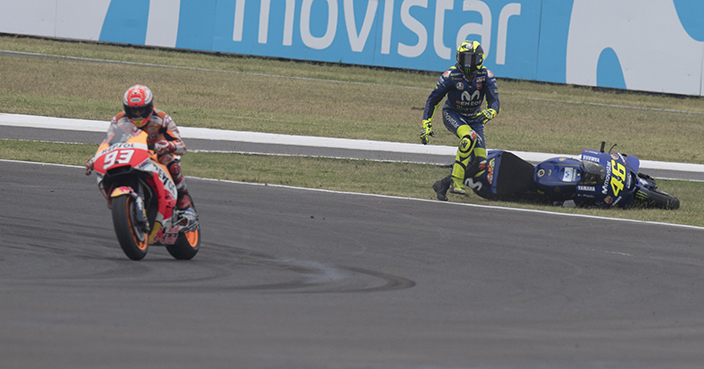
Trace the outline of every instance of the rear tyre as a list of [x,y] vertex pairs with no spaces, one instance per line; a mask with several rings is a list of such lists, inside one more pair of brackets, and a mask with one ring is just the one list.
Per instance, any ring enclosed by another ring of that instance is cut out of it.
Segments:
[[636,197],[641,206],[648,208],[656,208],[672,210],[679,209],[680,205],[679,199],[672,195],[658,189],[649,189],[639,188]]
[[112,206],[113,224],[118,241],[125,255],[132,260],[141,260],[146,256],[148,247],[148,235],[137,225],[135,212],[136,208],[134,199],[129,195],[123,195],[112,199]]
[[167,250],[175,259],[182,260],[191,260],[197,253],[200,246],[200,227],[199,225],[192,231],[179,234],[177,241],[172,245],[166,245]]

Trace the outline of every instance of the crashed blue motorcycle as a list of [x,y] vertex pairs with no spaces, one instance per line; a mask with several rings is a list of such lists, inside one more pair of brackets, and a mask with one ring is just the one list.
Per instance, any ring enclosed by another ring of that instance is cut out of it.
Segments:
[[[526,201],[570,207],[631,208],[645,208],[678,209],[680,205],[679,199],[659,189],[654,179],[646,174],[639,172],[640,162],[637,157],[620,153],[605,153],[603,141],[600,150],[584,149],[578,159],[564,156],[552,158],[534,165],[507,151],[499,150],[489,150],[486,160],[478,167],[479,176],[468,170],[464,183],[466,187],[472,189],[478,196],[493,200],[516,201]],[[447,199],[443,191],[442,181],[448,182],[449,178],[437,182],[433,187],[438,194],[438,199],[443,200]]]

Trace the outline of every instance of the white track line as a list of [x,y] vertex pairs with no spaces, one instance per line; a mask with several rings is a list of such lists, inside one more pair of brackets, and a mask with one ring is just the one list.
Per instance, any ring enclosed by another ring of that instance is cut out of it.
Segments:
[[[352,195],[383,198],[414,201],[429,202],[443,206],[461,206],[478,208],[521,212],[583,218],[644,224],[657,225],[680,228],[704,230],[704,227],[671,223],[648,221],[620,218],[605,217],[592,215],[556,212],[540,210],[476,204],[460,203],[398,196],[375,194],[353,192],[311,188],[275,184],[246,182],[230,180],[185,176],[190,180],[196,180],[255,186],[262,186],[300,190],[339,194]],[[86,169],[82,166],[16,160],[0,159],[0,162],[18,163],[72,168],[79,169]]]

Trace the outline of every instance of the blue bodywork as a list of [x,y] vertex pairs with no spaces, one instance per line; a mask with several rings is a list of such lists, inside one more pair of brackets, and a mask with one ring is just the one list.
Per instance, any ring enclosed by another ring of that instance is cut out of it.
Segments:
[[[606,153],[585,148],[578,159],[564,156],[548,159],[533,166],[514,155],[502,150],[489,150],[486,165],[483,174],[466,183],[481,197],[492,199],[511,198],[527,198],[538,199],[559,205],[572,200],[575,206],[589,206],[629,208],[633,206],[636,193],[639,188],[656,188],[655,183],[648,176],[638,176],[640,162],[637,157],[618,153]],[[510,158],[510,162],[502,169],[502,164]],[[528,165],[533,167],[532,173],[525,169]],[[500,172],[508,169],[510,173]]]

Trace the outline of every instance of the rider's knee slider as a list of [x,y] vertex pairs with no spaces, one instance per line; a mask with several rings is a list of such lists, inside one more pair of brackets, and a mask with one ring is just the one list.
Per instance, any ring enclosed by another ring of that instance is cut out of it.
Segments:
[[463,154],[467,154],[473,151],[474,147],[476,143],[477,134],[473,131],[471,131],[466,135],[462,136],[460,140],[459,149]]

